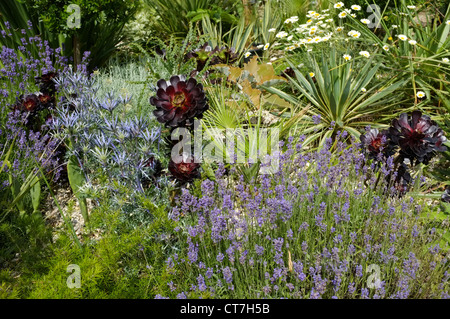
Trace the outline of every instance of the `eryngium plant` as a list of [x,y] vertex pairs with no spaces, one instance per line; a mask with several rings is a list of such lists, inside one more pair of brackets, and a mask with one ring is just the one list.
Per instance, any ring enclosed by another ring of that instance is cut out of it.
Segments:
[[148,185],[150,180],[155,185],[161,172],[157,164],[159,155],[157,153],[160,137],[160,127],[152,127],[150,119],[139,116],[128,118],[121,115],[122,107],[129,103],[132,98],[119,96],[113,91],[102,98],[95,96],[98,89],[95,79],[79,73],[65,72],[56,80],[63,97],[56,110],[52,125],[60,137],[66,140],[69,150],[69,156],[75,156],[85,175],[88,182],[95,182],[102,178],[106,184],[117,182],[139,192],[144,192],[143,184]]

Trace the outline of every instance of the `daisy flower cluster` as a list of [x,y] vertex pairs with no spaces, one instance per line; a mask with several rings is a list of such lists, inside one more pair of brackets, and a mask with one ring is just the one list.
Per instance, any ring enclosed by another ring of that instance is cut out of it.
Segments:
[[269,32],[274,32],[277,39],[286,51],[291,51],[302,46],[310,50],[310,46],[319,43],[329,41],[333,35],[335,30],[335,26],[333,18],[330,17],[329,8],[320,12],[312,11],[308,11],[306,23],[299,24],[299,19],[296,15],[285,20],[283,26],[284,30],[269,29]]
[[[343,24],[346,22],[342,19],[349,15],[356,18],[356,12],[362,10],[360,5],[353,5],[349,8],[345,8],[344,2],[336,2],[331,9],[326,9],[319,12],[311,10],[307,12],[306,17],[307,19],[305,23],[299,24],[299,16],[293,16],[285,20],[281,30],[274,29],[269,29],[269,32],[274,33],[277,41],[274,45],[280,45],[286,51],[292,51],[298,48],[303,48],[310,52],[317,43],[327,42],[331,40],[341,40],[345,36]],[[362,34],[358,31],[352,30],[347,33],[348,37],[358,39]],[[361,23],[368,25],[371,22],[367,19],[361,19]]]

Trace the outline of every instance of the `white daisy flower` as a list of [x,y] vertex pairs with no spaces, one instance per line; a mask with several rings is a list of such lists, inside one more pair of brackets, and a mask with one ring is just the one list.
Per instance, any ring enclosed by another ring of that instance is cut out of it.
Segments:
[[339,32],[343,30],[345,28],[341,27],[338,27],[334,30],[337,32]]
[[408,39],[406,35],[400,34],[399,33],[398,37],[400,40],[405,41]]
[[346,17],[347,16],[347,12],[343,11],[340,13],[339,13],[338,17],[341,18],[341,19]]
[[270,61],[274,61],[278,59],[277,57],[274,57],[270,58]]
[[329,19],[325,20],[325,22],[329,23],[333,22],[333,19]]
[[389,51],[389,49],[388,45],[384,45],[382,48],[386,51]]
[[264,46],[264,50],[267,50],[269,48],[270,44],[268,43],[267,42]]
[[417,7],[413,5],[408,5],[407,8],[410,9],[414,9]]
[[352,14],[354,13],[350,14],[351,17],[356,18],[356,14]]
[[288,42],[289,41],[292,40],[293,36],[294,35],[291,35],[287,37]]
[[363,92],[366,92],[367,91],[366,88],[362,87],[364,88],[361,88],[362,93]]
[[444,58],[441,60],[445,63],[448,63],[449,61],[449,59],[448,58]]
[[343,2],[339,2],[335,4],[334,3],[334,8],[340,8],[344,6],[344,3]]
[[446,25],[450,25],[450,20],[447,20],[446,23]]
[[276,31],[276,28],[271,28],[267,31],[271,33],[272,33]]
[[408,40],[409,44],[413,45],[417,44],[417,41],[413,40],[409,40],[409,42]]
[[418,98],[424,98],[425,96],[425,92],[421,91],[418,91],[416,95]]
[[244,55],[245,58],[247,58],[252,54],[250,52],[246,52]]
[[370,24],[370,20],[366,19],[362,19],[360,20],[363,24],[367,24],[365,25]]
[[361,33],[355,30],[352,30],[348,32],[348,36],[355,38],[359,38],[361,34]]
[[350,55],[346,54],[343,55],[344,60],[349,61],[350,61],[352,57]]
[[360,55],[365,57],[368,58],[370,57],[370,53],[367,51],[360,51],[359,53]]
[[283,38],[289,35],[288,34],[288,33],[284,31],[280,31],[282,32],[278,32],[276,35],[277,38]]
[[399,27],[396,25],[392,25],[392,28],[397,29]]
[[352,5],[351,8],[352,10],[359,11],[361,10],[361,7],[358,5]]

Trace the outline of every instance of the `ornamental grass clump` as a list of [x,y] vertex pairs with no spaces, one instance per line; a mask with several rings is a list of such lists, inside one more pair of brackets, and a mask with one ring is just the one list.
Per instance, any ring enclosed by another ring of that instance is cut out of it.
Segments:
[[[234,167],[226,168],[221,165],[215,174],[215,180],[204,179],[200,188],[184,189],[170,215],[176,226],[175,230],[178,243],[173,245],[173,252],[166,261],[166,281],[172,281],[171,287],[160,287],[157,297],[188,298],[449,298],[449,253],[434,226],[421,222],[417,217],[424,208],[412,198],[385,197],[385,186],[375,183],[378,174],[389,174],[391,169],[385,163],[381,170],[366,162],[364,154],[354,139],[350,146],[344,141],[348,135],[344,131],[333,143],[330,137],[319,151],[305,152],[301,144],[284,146],[285,151],[279,157],[279,171],[271,175],[261,175],[247,184]],[[363,182],[368,176],[370,181],[366,186]]]

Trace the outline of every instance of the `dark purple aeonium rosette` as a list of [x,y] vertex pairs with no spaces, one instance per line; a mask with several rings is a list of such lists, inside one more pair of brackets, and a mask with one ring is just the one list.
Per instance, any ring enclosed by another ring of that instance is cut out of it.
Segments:
[[420,111],[414,111],[410,119],[406,113],[401,114],[399,119],[394,119],[389,130],[389,136],[393,143],[397,144],[400,148],[400,155],[405,158],[409,158],[411,161],[415,160],[421,163],[427,164],[431,158],[435,155],[437,151],[444,151],[447,149],[443,144],[446,140],[444,133],[430,117],[422,114]]
[[202,115],[208,108],[207,100],[203,88],[202,84],[197,82],[193,77],[186,81],[185,77],[181,75],[179,76],[172,76],[169,81],[161,79],[157,83],[157,95],[150,98],[150,103],[156,107],[153,113],[159,122],[163,123],[167,126],[172,128],[185,126],[188,127],[193,125],[194,118],[200,119]]
[[392,147],[390,147],[387,133],[387,130],[380,131],[375,128],[371,129],[368,129],[366,133],[361,135],[360,138],[364,152],[368,154],[369,158],[378,158],[382,154],[387,157],[392,155]]
[[19,110],[20,112],[24,112],[33,113],[33,114],[39,110],[41,105],[37,95],[35,94],[28,94],[26,95],[21,95],[13,106],[13,110]]
[[231,64],[235,63],[238,59],[238,55],[233,47],[229,48],[224,46],[222,47],[216,46],[216,47],[212,52],[213,57],[212,58],[210,65],[221,64]]
[[189,52],[186,55],[186,60],[193,59],[195,59],[197,66],[196,64],[196,69],[198,72],[202,71],[211,55],[212,55],[212,47],[206,42],[199,48]]
[[194,158],[192,156],[188,158],[184,158],[178,163],[177,163],[171,159],[168,166],[169,171],[176,180],[182,183],[192,182],[195,179],[201,177],[200,168],[200,164],[195,162]]

